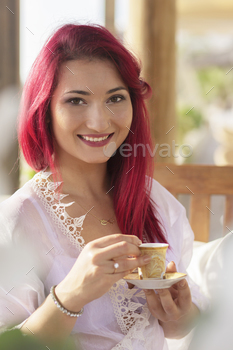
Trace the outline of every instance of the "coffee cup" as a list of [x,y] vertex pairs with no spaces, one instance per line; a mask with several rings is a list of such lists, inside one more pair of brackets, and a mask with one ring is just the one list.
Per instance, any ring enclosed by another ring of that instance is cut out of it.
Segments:
[[169,245],[164,243],[144,243],[139,246],[139,248],[142,256],[144,255],[148,255],[151,257],[151,261],[146,265],[139,268],[138,267],[138,271],[140,279],[158,279],[162,278],[165,273],[166,265],[166,252]]

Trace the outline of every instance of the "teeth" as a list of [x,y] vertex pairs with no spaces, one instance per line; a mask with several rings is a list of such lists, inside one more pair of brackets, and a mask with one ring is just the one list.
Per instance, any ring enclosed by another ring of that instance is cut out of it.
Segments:
[[104,137],[96,138],[89,137],[85,136],[82,135],[81,137],[86,140],[90,141],[99,142],[107,139],[109,135]]

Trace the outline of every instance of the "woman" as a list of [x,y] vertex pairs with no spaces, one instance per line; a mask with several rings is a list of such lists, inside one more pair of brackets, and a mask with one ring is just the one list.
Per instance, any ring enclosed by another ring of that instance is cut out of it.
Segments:
[[142,258],[138,247],[142,241],[155,242],[168,242],[170,246],[167,255],[168,271],[185,271],[191,257],[193,234],[187,221],[183,207],[161,186],[153,180],[153,159],[138,149],[136,154],[125,154],[122,150],[123,145],[131,149],[136,145],[148,145],[152,148],[148,117],[144,101],[151,93],[150,86],[140,78],[140,66],[134,57],[104,27],[69,24],[59,29],[44,46],[34,64],[24,89],[19,125],[19,142],[27,163],[38,172],[25,186],[1,206],[1,244],[4,248],[23,241],[38,259],[24,276],[20,283],[11,290],[9,281],[1,290],[2,327],[19,323],[23,332],[35,334],[46,342],[53,340],[62,340],[71,335],[82,349],[166,349],[165,337],[182,337],[189,331],[188,322],[199,312],[198,301],[201,297],[192,287],[192,296],[186,280],[172,288],[159,291],[143,291],[125,282],[123,278],[131,271],[150,262],[148,257]]

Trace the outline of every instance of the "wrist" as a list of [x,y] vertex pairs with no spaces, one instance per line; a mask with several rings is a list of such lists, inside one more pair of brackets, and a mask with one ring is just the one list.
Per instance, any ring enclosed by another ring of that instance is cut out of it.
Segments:
[[55,289],[55,293],[58,299],[63,306],[65,308],[74,312],[78,312],[83,308],[85,304],[81,297],[82,296],[74,295],[71,290],[64,285],[62,281],[61,283],[57,285]]

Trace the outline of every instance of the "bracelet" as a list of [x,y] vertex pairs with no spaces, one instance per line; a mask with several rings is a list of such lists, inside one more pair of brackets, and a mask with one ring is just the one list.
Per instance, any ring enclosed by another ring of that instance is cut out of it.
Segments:
[[63,313],[69,315],[67,316],[75,317],[79,317],[83,314],[84,310],[84,308],[83,308],[78,312],[74,312],[70,311],[63,307],[59,300],[58,299],[55,293],[55,289],[57,285],[53,285],[50,290],[50,294],[55,304],[60,310]]

